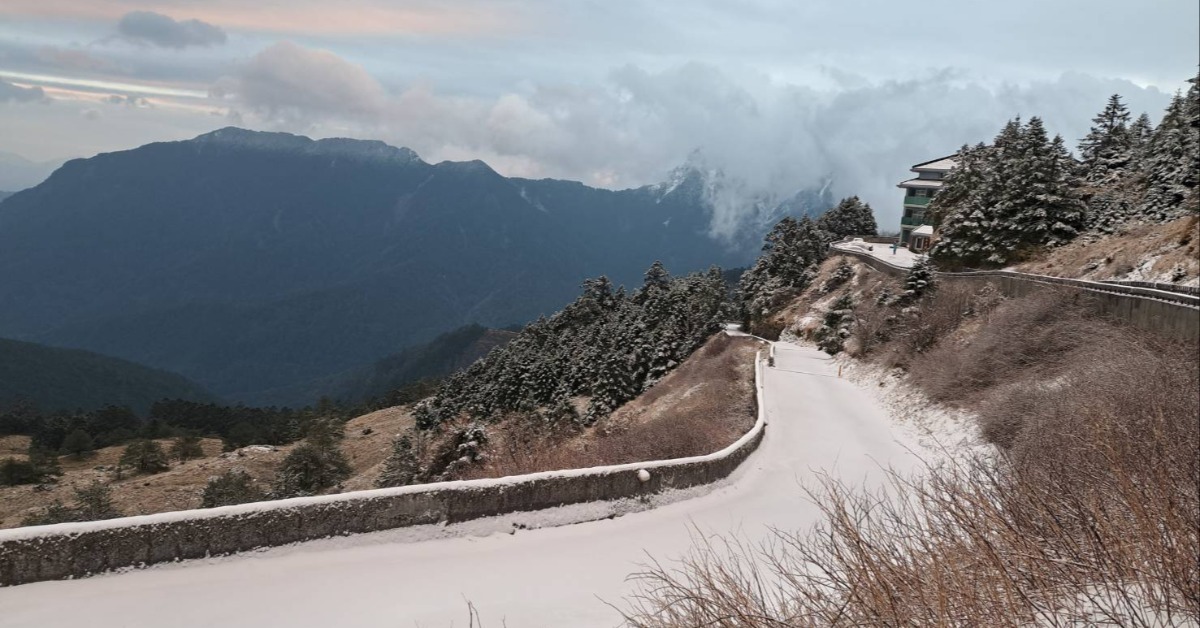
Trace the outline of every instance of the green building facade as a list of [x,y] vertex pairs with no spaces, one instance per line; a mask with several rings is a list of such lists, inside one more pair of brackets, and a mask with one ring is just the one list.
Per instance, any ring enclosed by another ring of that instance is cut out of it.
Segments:
[[[911,169],[917,176],[896,185],[905,191],[904,203],[900,229],[900,244],[922,251],[930,245],[932,229],[919,229],[924,226],[932,226],[926,219],[925,212],[928,205],[943,185],[943,179],[955,166],[954,156],[948,156],[914,165]],[[914,242],[914,234],[918,229],[920,232]]]

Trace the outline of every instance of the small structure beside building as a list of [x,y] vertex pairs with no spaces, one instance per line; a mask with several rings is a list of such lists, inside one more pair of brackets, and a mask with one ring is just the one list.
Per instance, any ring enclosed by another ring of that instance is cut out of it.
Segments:
[[908,245],[911,250],[915,252],[923,252],[927,250],[931,247],[934,233],[932,225],[923,225],[912,230]]
[[953,155],[913,165],[911,171],[918,175],[914,178],[901,182],[896,186],[905,190],[904,209],[901,220],[900,244],[908,247],[915,251],[924,251],[930,247],[934,237],[932,224],[926,221],[925,211],[928,205],[943,185],[943,179],[956,165]]

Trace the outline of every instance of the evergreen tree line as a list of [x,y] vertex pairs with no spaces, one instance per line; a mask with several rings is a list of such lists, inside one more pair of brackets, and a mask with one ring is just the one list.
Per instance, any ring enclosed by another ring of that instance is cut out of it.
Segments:
[[376,485],[388,487],[451,479],[467,466],[483,461],[488,438],[487,424],[511,417],[549,431],[592,425],[660,380],[716,332],[727,315],[728,289],[721,269],[714,267],[706,272],[673,278],[659,261],[646,270],[643,285],[631,294],[604,277],[584,281],[582,296],[551,317],[543,317],[525,327],[515,338],[465,369],[445,378],[435,394],[414,406],[415,430],[397,436]]
[[870,206],[854,196],[845,199],[815,220],[805,217],[798,219],[786,217],[776,224],[766,237],[761,254],[753,266],[742,275],[738,285],[743,323],[748,330],[772,337],[777,336],[777,331],[765,329],[762,323],[766,315],[804,290],[817,274],[817,268],[825,258],[829,244],[849,236],[877,236],[877,226]]
[[[460,417],[487,422],[512,412],[537,413],[550,423],[569,421],[584,425],[592,424],[658,381],[719,329],[725,302],[726,287],[719,268],[675,278],[657,261],[646,271],[643,285],[631,294],[602,277],[585,281],[582,296],[551,317],[543,317],[525,327],[517,337],[467,368],[445,379],[433,396],[417,405],[414,411],[418,429],[428,430]],[[591,398],[584,412],[578,413],[571,400],[578,395]]]
[[1079,146],[1079,159],[1069,153],[1061,136],[1048,137],[1041,119],[1035,116],[1023,125],[1019,117],[1007,123],[990,145],[964,146],[957,155],[958,166],[947,176],[942,190],[929,205],[928,214],[939,230],[939,240],[930,254],[945,266],[999,266],[1022,258],[1037,248],[1060,245],[1085,232],[1109,233],[1122,224],[1133,220],[1166,221],[1200,209],[1197,181],[1200,170],[1200,89],[1197,77],[1186,94],[1176,94],[1157,128],[1144,113],[1134,121],[1118,95],[1112,96]]

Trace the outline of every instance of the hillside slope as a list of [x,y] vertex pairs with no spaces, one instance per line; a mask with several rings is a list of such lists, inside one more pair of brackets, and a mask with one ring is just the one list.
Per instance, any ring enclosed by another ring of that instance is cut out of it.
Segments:
[[1131,223],[1123,226],[1111,234],[1079,239],[1061,247],[1051,249],[1033,260],[1012,267],[1018,271],[1074,278],[1108,280],[1127,280],[1166,283],[1188,286],[1200,286],[1200,218],[1194,215],[1159,224]]
[[[568,181],[506,179],[481,162],[427,164],[411,151],[368,141],[308,138],[227,128],[186,141],[159,143],[67,163],[41,184],[0,202],[0,335],[92,350],[179,372],[231,400],[256,403],[266,391],[328,376],[357,367],[467,323],[498,327],[527,322],[568,302],[584,278],[606,274],[618,284],[634,285],[655,259],[677,272],[744,264],[756,252],[761,232],[732,243],[711,236],[713,209],[705,172],[685,169],[673,184],[619,191],[601,190]],[[828,205],[828,192],[800,194],[779,211],[818,213]]]
[[324,397],[345,404],[355,404],[384,397],[408,384],[431,378],[439,378],[467,367],[493,349],[508,342],[516,333],[508,330],[492,329],[477,325],[469,325],[440,335],[427,343],[411,347],[368,364],[333,376],[265,392],[260,395],[260,401],[267,404],[312,404]]
[[22,400],[30,402],[43,411],[76,410],[94,410],[108,405],[129,406],[136,412],[143,413],[155,402],[164,399],[184,399],[202,402],[216,401],[215,397],[200,386],[177,374],[147,367],[139,364],[86,351],[57,348],[0,338],[0,408]]

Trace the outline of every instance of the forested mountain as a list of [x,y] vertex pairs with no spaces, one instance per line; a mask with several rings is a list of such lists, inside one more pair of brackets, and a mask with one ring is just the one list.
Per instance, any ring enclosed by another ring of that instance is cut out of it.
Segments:
[[[397,395],[403,396],[405,386],[426,380],[435,380],[467,367],[496,347],[502,346],[516,336],[516,332],[502,329],[491,329],[478,325],[468,325],[440,335],[427,343],[410,347],[369,364],[317,380],[266,392],[261,395],[262,403],[282,405],[293,403],[309,405],[324,397],[342,404],[356,404],[373,400],[382,405],[394,405],[405,402],[407,398],[391,398]],[[432,381],[421,390],[429,390],[433,385]]]
[[127,361],[85,351],[47,347],[31,343],[0,339],[0,409],[20,403],[30,403],[42,411],[95,410],[109,405],[127,406],[140,413],[148,410],[151,405],[162,399],[183,399],[201,402],[214,402],[215,397],[198,385],[177,374],[154,369]]
[[2,191],[0,191],[0,201],[1,201],[8,197],[12,195],[12,192]]
[[[678,272],[744,264],[755,254],[762,233],[720,241],[711,236],[714,215],[709,174],[695,168],[681,170],[670,184],[614,192],[567,181],[507,179],[480,162],[428,164],[411,151],[377,142],[337,139],[315,141],[292,135],[227,128],[186,141],[151,144],[137,149],[68,162],[41,184],[0,202],[0,334],[61,346],[84,348],[179,372],[230,400],[255,403],[268,391],[341,373],[468,323],[499,327],[528,321],[567,304],[584,278],[604,274],[618,284],[639,283],[642,271],[657,259]],[[819,213],[831,204],[826,194],[809,191],[758,213]]]

